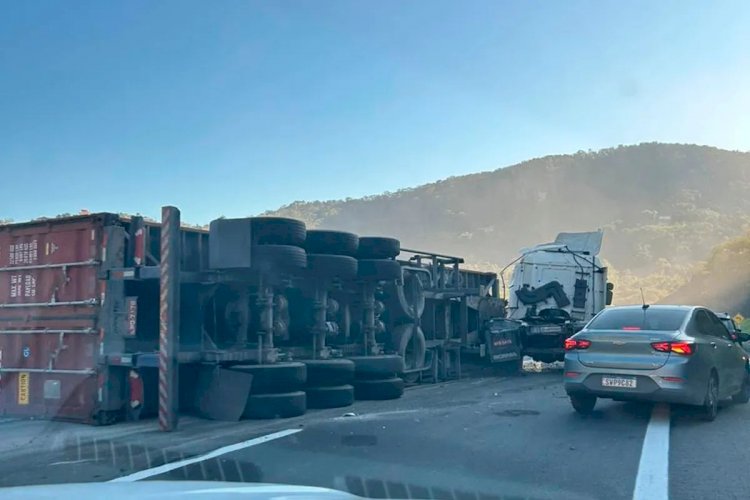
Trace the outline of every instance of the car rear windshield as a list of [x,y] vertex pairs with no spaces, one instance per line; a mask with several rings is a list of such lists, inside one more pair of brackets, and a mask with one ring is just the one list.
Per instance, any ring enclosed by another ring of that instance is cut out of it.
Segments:
[[687,310],[650,308],[646,309],[640,308],[636,309],[610,309],[603,312],[588,325],[587,330],[624,330],[673,331],[678,330],[688,314]]

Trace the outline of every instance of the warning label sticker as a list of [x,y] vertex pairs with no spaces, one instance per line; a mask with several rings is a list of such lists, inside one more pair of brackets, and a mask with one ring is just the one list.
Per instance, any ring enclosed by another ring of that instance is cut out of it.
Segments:
[[18,379],[18,405],[29,405],[29,372],[19,372]]

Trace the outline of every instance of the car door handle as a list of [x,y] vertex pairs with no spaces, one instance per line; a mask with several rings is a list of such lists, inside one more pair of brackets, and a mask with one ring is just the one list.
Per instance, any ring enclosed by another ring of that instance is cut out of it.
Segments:
[[732,343],[728,343],[725,345],[729,348],[733,347],[733,344]]
[[717,346],[716,342],[710,342],[710,344],[712,347],[712,348],[716,349],[717,347]]

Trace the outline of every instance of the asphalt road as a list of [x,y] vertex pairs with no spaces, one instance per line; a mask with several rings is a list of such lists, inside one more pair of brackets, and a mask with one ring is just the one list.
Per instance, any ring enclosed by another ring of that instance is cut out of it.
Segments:
[[[166,436],[153,429],[153,423],[108,428],[69,434],[62,446],[46,453],[18,454],[12,460],[0,459],[0,485],[107,480],[145,470],[150,479],[180,479],[273,482],[331,487],[370,497],[425,498],[633,498],[637,477],[650,467],[641,456],[652,410],[650,405],[600,401],[594,414],[584,419],[573,412],[563,390],[559,370],[510,378],[483,378],[410,388],[401,400],[388,402],[358,402],[351,408],[311,412],[300,418],[267,422],[222,423],[185,421],[182,432]],[[669,497],[674,499],[745,498],[750,494],[750,478],[743,472],[750,427],[746,423],[750,410],[749,406],[723,408],[715,422],[705,424],[684,408],[671,409],[671,427],[666,427],[669,469]],[[289,434],[160,474],[151,470],[163,464],[198,456],[227,445],[287,430]],[[0,422],[0,436],[9,428]],[[660,498],[660,490],[647,498]]]

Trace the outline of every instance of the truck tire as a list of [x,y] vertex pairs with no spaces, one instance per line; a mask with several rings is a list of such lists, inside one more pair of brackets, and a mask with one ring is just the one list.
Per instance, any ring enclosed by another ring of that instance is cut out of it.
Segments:
[[293,392],[269,394],[251,394],[248,400],[243,416],[247,418],[258,419],[288,418],[303,415],[306,410],[306,394],[302,391],[297,391]]
[[426,353],[426,342],[424,334],[421,328],[411,323],[398,325],[392,332],[392,342],[398,354],[403,358],[405,369],[408,370],[424,368]]
[[307,233],[304,247],[307,252],[313,254],[340,255],[355,257],[356,256],[359,244],[359,238],[356,234],[340,231],[318,230],[309,230]]
[[307,267],[311,275],[318,278],[329,279],[337,278],[343,280],[349,280],[357,277],[358,261],[352,257],[341,255],[307,254]]
[[350,406],[354,401],[354,387],[351,385],[339,385],[341,386],[323,387],[310,387],[306,389],[307,399],[307,407],[317,409],[336,408]]
[[355,377],[358,379],[380,379],[403,373],[405,367],[403,358],[398,355],[382,355],[378,356],[356,356],[347,358],[355,364]]
[[360,259],[358,262],[358,277],[362,279],[384,281],[391,281],[401,279],[402,273],[400,264],[394,260],[382,259]]
[[354,395],[357,400],[383,400],[398,399],[403,395],[404,389],[404,381],[400,378],[394,377],[394,378],[367,380],[359,380],[354,382]]
[[307,367],[307,385],[313,387],[326,387],[339,386],[351,383],[353,381],[355,373],[355,364],[351,360],[345,359],[328,359],[324,360],[306,360],[302,361]]
[[254,243],[263,245],[267,244],[300,246],[304,244],[306,237],[306,228],[303,222],[295,219],[276,217],[254,217],[250,219],[252,238]]
[[302,248],[296,246],[271,244],[265,244],[252,247],[251,254],[252,269],[266,273],[272,273],[293,271],[304,269],[307,265],[307,260],[305,252]]
[[229,369],[246,373],[252,374],[253,378],[251,388],[251,394],[261,394],[282,393],[297,390],[305,386],[307,378],[307,368],[305,364],[300,362],[289,362],[287,363],[282,363],[263,365],[239,365],[231,366]]
[[359,259],[392,259],[399,255],[400,251],[400,241],[394,238],[384,237],[360,237],[357,255]]

